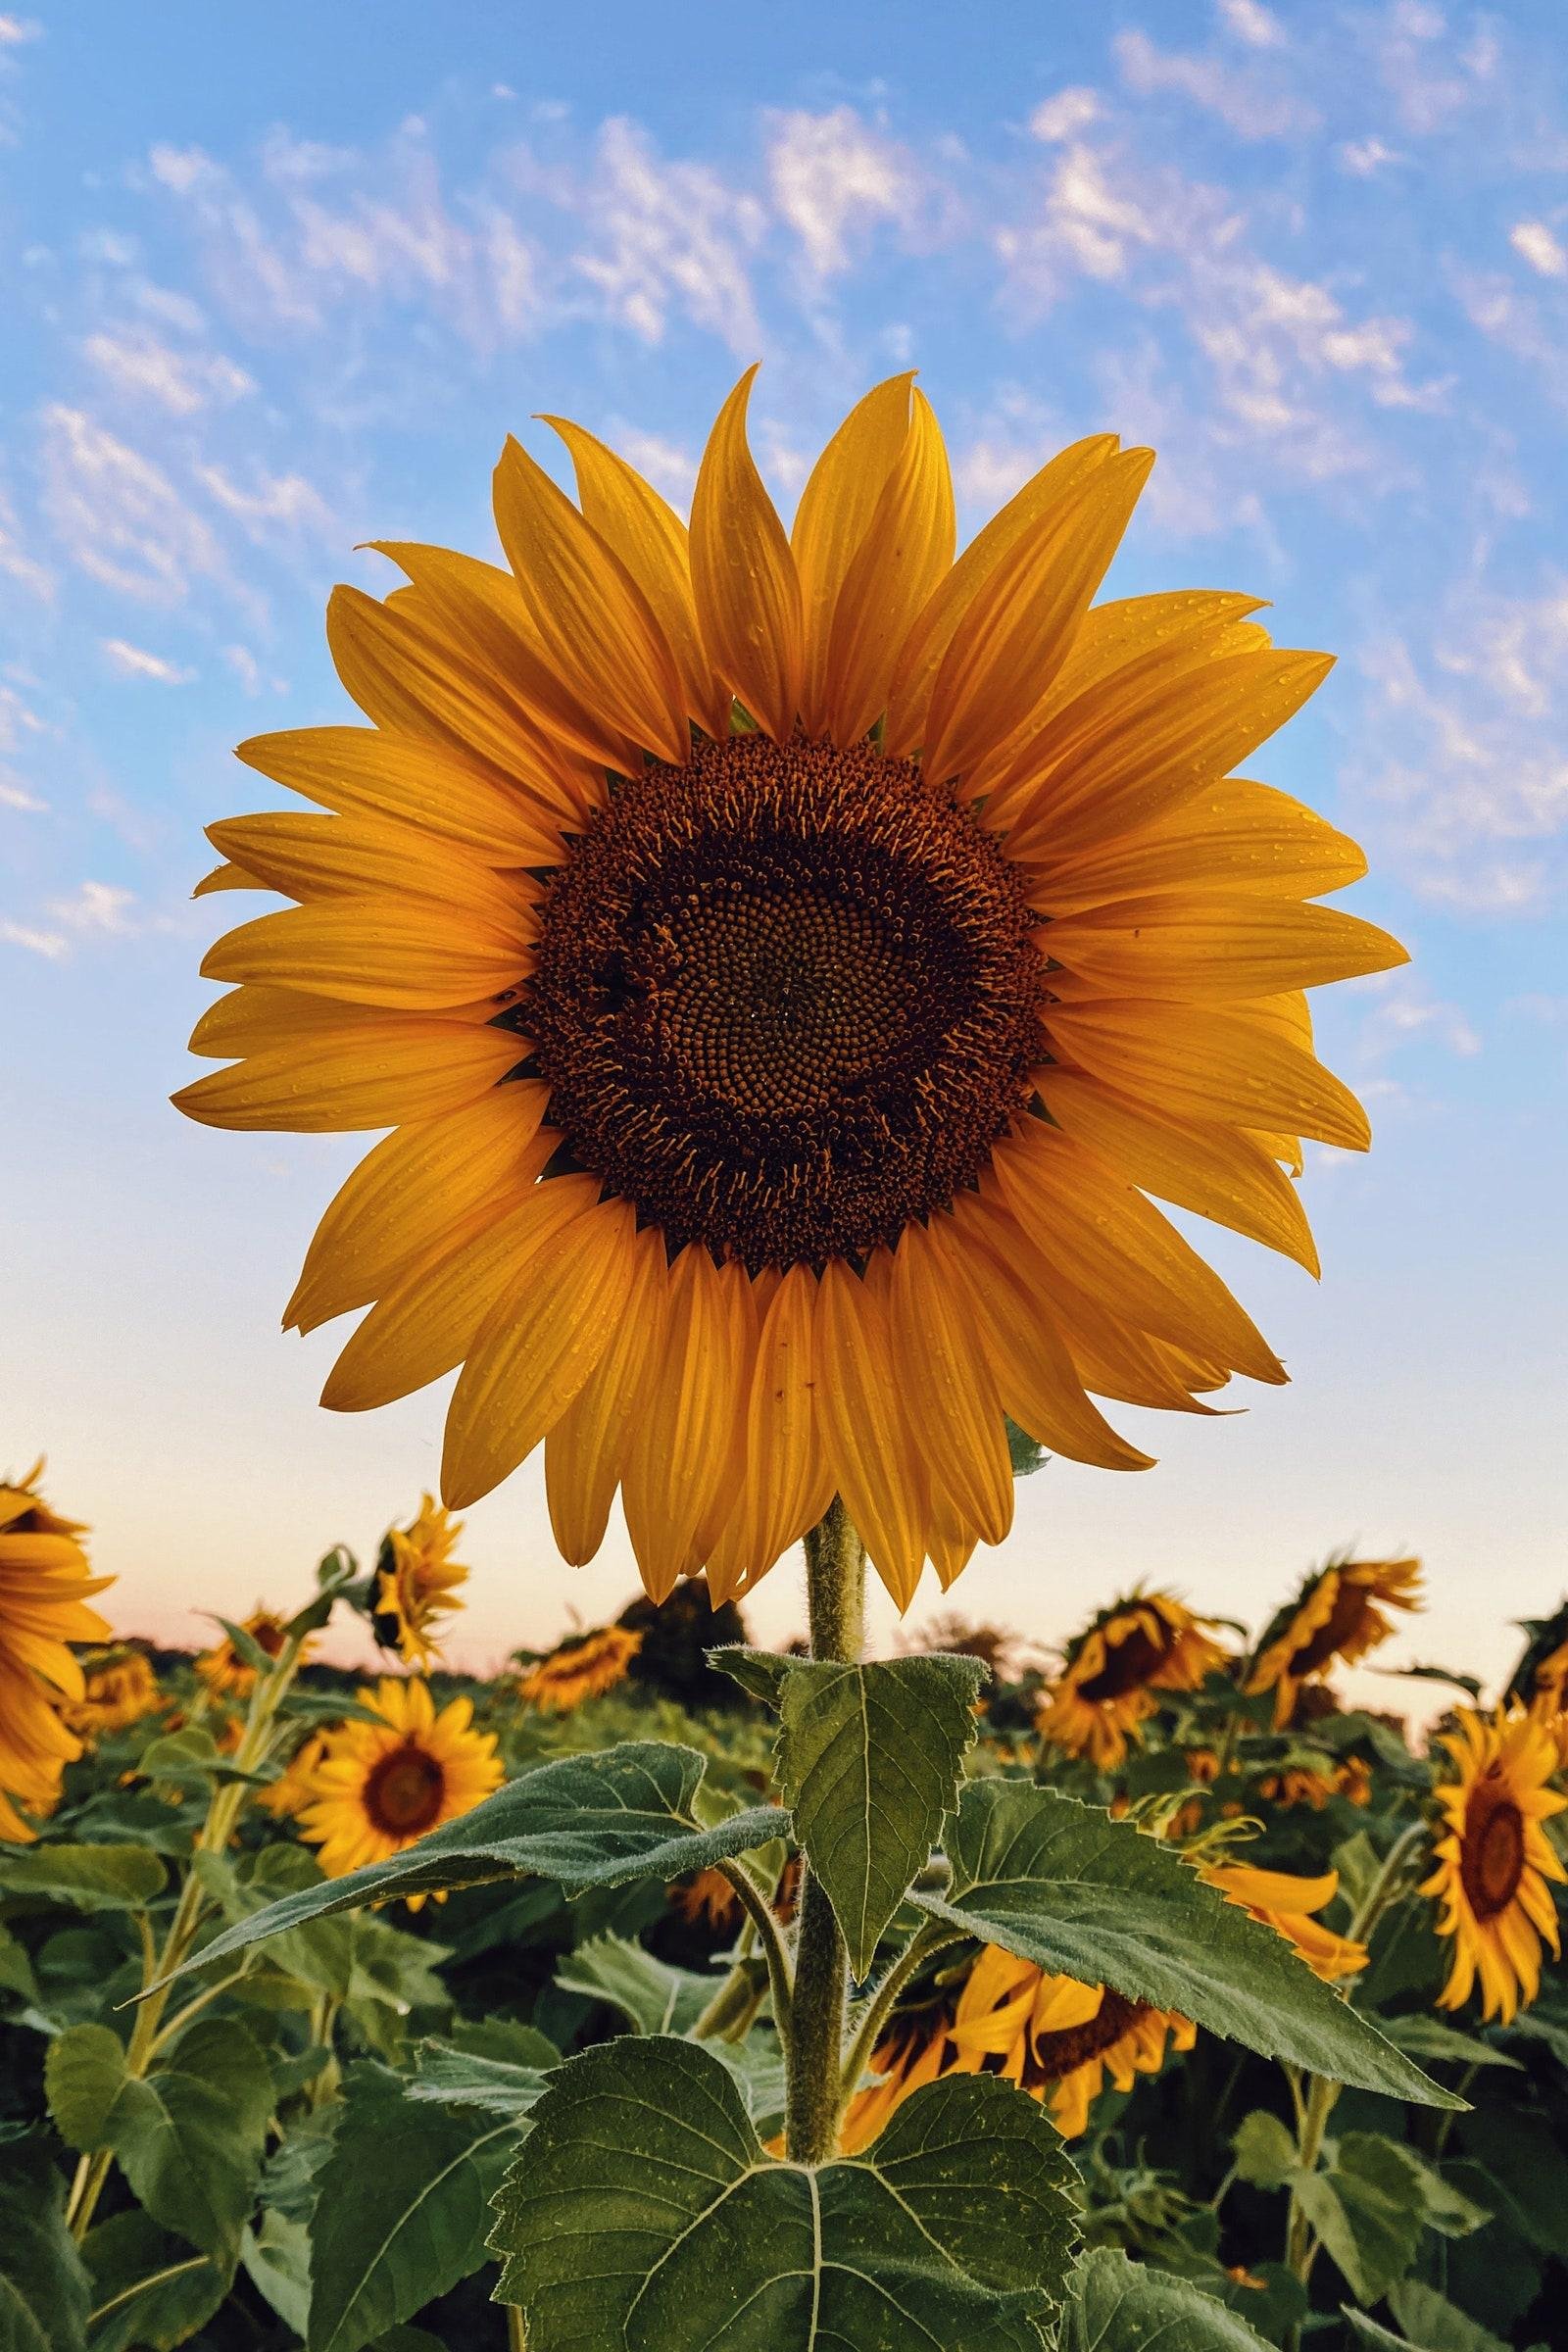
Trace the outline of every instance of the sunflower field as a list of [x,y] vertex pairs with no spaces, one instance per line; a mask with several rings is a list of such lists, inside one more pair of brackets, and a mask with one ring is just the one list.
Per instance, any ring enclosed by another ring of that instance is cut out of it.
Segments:
[[[30,1641],[7,1627],[0,1768],[0,2345],[107,2352],[196,2343],[219,2352],[790,2342],[803,2284],[798,2214],[782,2201],[745,2227],[723,2207],[781,2179],[805,1852],[845,1928],[853,1995],[811,2292],[841,2299],[836,2340],[867,2344],[1389,2348],[1464,2352],[1558,2343],[1568,2278],[1568,1976],[1557,1963],[1568,1808],[1568,1611],[1534,1627],[1508,1690],[1490,1703],[1459,1674],[1411,1669],[1447,1710],[1415,1745],[1394,1716],[1346,1708],[1335,1680],[1420,1604],[1419,1562],[1330,1561],[1253,1636],[1153,1589],[1115,1599],[1050,1660],[997,1631],[947,1621],[944,1647],[848,1669],[750,1649],[739,1613],[689,1585],[482,1684],[442,1670],[465,1581],[457,1525],[429,1497],[367,1571],[334,1549],[306,1592],[221,1628],[196,1658],[108,1640],[79,1528],[49,1509],[34,1475],[0,1492],[0,1583],[48,1562]],[[312,1660],[320,1639],[359,1618],[382,1646],[385,1671],[367,1683]]]

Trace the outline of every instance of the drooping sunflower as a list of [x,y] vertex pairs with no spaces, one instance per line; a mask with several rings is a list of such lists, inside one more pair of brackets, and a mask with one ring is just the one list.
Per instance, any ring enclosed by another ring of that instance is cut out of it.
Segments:
[[[257,1680],[257,1669],[244,1661],[226,1634],[213,1648],[197,1656],[194,1669],[213,1697],[248,1698]],[[269,1658],[274,1659],[281,1653],[287,1639],[286,1621],[260,1605],[240,1623],[242,1629]],[[312,1645],[308,1638],[301,1651],[302,1658],[308,1655]]]
[[97,1657],[89,1655],[80,1661],[85,1679],[83,1698],[66,1704],[61,1712],[70,1729],[87,1739],[129,1727],[166,1703],[150,1659],[139,1649],[128,1648]]
[[1367,1963],[1365,1945],[1327,1928],[1315,1916],[1333,1901],[1338,1891],[1339,1872],[1332,1870],[1312,1879],[1217,1858],[1200,1866],[1200,1875],[1232,1902],[1290,1939],[1318,1977],[1333,1984],[1359,1972]]
[[1558,1743],[1547,1721],[1528,1711],[1500,1707],[1490,1717],[1464,1707],[1457,1710],[1457,1730],[1444,1738],[1456,1777],[1435,1789],[1446,1832],[1434,1847],[1436,1867],[1421,1888],[1440,1902],[1439,1933],[1454,1938],[1450,1971],[1439,2004],[1451,2009],[1464,2005],[1479,1978],[1484,2018],[1507,2022],[1539,1992],[1543,1944],[1559,1952],[1559,1930],[1550,1882],[1568,1881],[1568,1876],[1542,1825],[1568,1805],[1568,1798],[1546,1786],[1560,1764]]
[[1193,1411],[1234,1372],[1277,1384],[1284,1370],[1231,1294],[1147,1197],[1157,1195],[1316,1266],[1294,1185],[1301,1136],[1364,1148],[1364,1113],[1314,1056],[1303,989],[1402,961],[1388,935],[1316,901],[1365,870],[1356,846],[1291,798],[1230,773],[1312,693],[1329,659],[1273,648],[1246,596],[1193,590],[1092,607],[1152,460],[1104,434],[1071,446],[1031,479],[955,562],[955,505],[940,428],[908,374],[871,390],[830,440],[785,534],[746,443],[750,372],[722,407],[699,468],[689,533],[647,482],[587,431],[553,418],[576,466],[578,504],[510,441],[495,475],[503,568],[431,546],[383,545],[408,580],[384,601],[338,589],[326,624],[340,676],[369,722],[255,738],[240,757],[320,811],[244,815],[209,829],[225,862],[203,888],[269,889],[295,903],[228,933],[202,968],[231,986],[197,1024],[193,1050],[225,1063],[175,1098],[199,1121],[243,1129],[390,1129],[328,1206],[286,1314],[301,1331],[368,1306],[324,1389],[329,1407],[366,1410],[463,1367],[448,1413],[442,1493],[458,1508],[496,1486],[542,1441],[556,1540],[572,1562],[597,1551],[617,1484],[646,1586],[657,1598],[704,1567],[720,1595],[749,1585],[840,1494],[901,1604],[930,1559],[946,1581],[1011,1522],[1006,1415],[1055,1452],[1113,1468],[1145,1466],[1089,1396]]
[[[438,1711],[424,1680],[382,1678],[374,1690],[361,1689],[357,1699],[383,1719],[378,1725],[353,1719],[329,1731],[310,1771],[309,1799],[298,1811],[300,1836],[318,1847],[318,1862],[329,1878],[398,1853],[440,1825],[469,1810],[501,1785],[504,1775],[495,1737],[472,1730],[472,1701],[460,1695]],[[411,1909],[419,1908],[425,1897],[419,1893],[407,1898]]]
[[1102,1770],[1121,1763],[1142,1723],[1156,1711],[1161,1691],[1197,1690],[1227,1654],[1205,1629],[1212,1621],[1198,1618],[1170,1592],[1134,1592],[1108,1606],[1067,1645],[1063,1674],[1048,1690],[1036,1720],[1043,1738],[1074,1756],[1088,1756]]
[[42,1816],[57,1802],[64,1766],[81,1754],[81,1743],[62,1722],[62,1702],[79,1701],[86,1691],[82,1667],[68,1644],[76,1642],[103,1642],[111,1631],[105,1619],[85,1602],[115,1580],[111,1576],[94,1577],[79,1540],[86,1528],[52,1511],[36,1490],[44,1465],[40,1458],[23,1479],[0,1483],[0,1838],[25,1842],[34,1836],[16,1804]]
[[741,1918],[741,1901],[729,1880],[717,1869],[710,1866],[670,1886],[667,1896],[670,1905],[687,1925],[704,1927],[715,1934],[739,1926]]
[[389,1530],[382,1543],[377,1562],[372,1627],[376,1641],[385,1648],[398,1650],[406,1664],[427,1668],[440,1654],[440,1621],[462,1608],[458,1591],[467,1580],[469,1569],[450,1556],[462,1533],[462,1521],[457,1521],[426,1492],[416,1518],[406,1528]]
[[1280,1610],[1261,1636],[1246,1687],[1249,1694],[1275,1691],[1275,1728],[1284,1729],[1293,1719],[1301,1686],[1322,1679],[1337,1660],[1355,1664],[1390,1637],[1396,1628],[1386,1609],[1412,1611],[1421,1607],[1421,1561],[1411,1558],[1381,1562],[1335,1561],[1307,1577],[1293,1601]]
[[565,1713],[617,1685],[624,1677],[642,1645],[643,1635],[616,1623],[564,1645],[536,1663],[518,1679],[517,1695],[526,1703],[548,1712]]

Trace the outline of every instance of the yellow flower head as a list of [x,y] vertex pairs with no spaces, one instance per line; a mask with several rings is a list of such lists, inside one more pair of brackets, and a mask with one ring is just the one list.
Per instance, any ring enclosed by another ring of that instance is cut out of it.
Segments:
[[308,1733],[275,1782],[256,1791],[256,1802],[278,1818],[296,1816],[320,1793],[316,1777],[318,1768],[330,1752],[330,1736],[327,1731],[318,1729]]
[[[241,1699],[249,1697],[257,1678],[257,1670],[240,1657],[226,1635],[212,1649],[197,1656],[194,1669],[214,1698],[228,1696]],[[277,1658],[287,1640],[286,1620],[260,1606],[241,1622],[242,1629],[269,1658]],[[301,1658],[308,1656],[314,1644],[308,1638],[301,1650]]]
[[408,581],[385,600],[337,589],[326,627],[341,678],[368,721],[256,738],[240,757],[318,813],[264,811],[210,828],[224,862],[204,888],[274,891],[290,904],[232,930],[203,966],[231,989],[199,1021],[192,1048],[223,1064],[176,1098],[193,1118],[237,1129],[391,1130],[328,1206],[287,1312],[301,1330],[368,1307],[325,1386],[328,1406],[358,1411],[410,1394],[462,1366],[447,1417],[442,1494],[462,1508],[544,1444],[552,1525],[568,1560],[594,1556],[616,1490],[649,1592],[705,1570],[721,1598],[754,1582],[839,1493],[901,1606],[929,1559],[945,1582],[1011,1524],[1007,1416],[1054,1451],[1111,1468],[1145,1466],[1089,1396],[1188,1411],[1235,1373],[1277,1384],[1284,1370],[1238,1302],[1148,1196],[1173,1201],[1316,1265],[1293,1185],[1302,1136],[1363,1149],[1364,1113],[1315,1057],[1303,990],[1403,960],[1387,935],[1318,901],[1364,871],[1356,846],[1288,796],[1231,775],[1311,694],[1329,660],[1272,647],[1250,597],[1193,590],[1093,606],[1152,459],[1096,435],[1048,464],[955,561],[955,501],[939,425],[906,372],[869,391],[827,444],[786,534],[747,448],[748,372],[715,420],[685,527],[645,479],[580,426],[553,419],[576,466],[576,504],[514,442],[494,478],[504,569],[433,546],[386,545]]
[[1226,1655],[1204,1629],[1212,1620],[1199,1619],[1169,1592],[1134,1593],[1111,1605],[1068,1644],[1064,1672],[1048,1690],[1036,1722],[1044,1739],[1074,1756],[1089,1756],[1102,1769],[1113,1768],[1125,1758],[1129,1739],[1139,1738],[1139,1726],[1157,1710],[1160,1691],[1197,1690]]
[[37,1815],[47,1814],[57,1802],[65,1764],[81,1754],[81,1743],[61,1721],[61,1701],[80,1701],[86,1693],[83,1672],[69,1643],[106,1640],[111,1628],[85,1601],[113,1582],[113,1577],[93,1577],[79,1538],[86,1529],[54,1513],[36,1492],[43,1465],[41,1458],[22,1480],[0,1483],[0,1838],[28,1841],[34,1835],[11,1799]]
[[520,1699],[547,1712],[564,1713],[611,1689],[624,1678],[642,1645],[642,1633],[616,1624],[565,1644],[531,1667],[518,1679],[517,1690]]
[[426,1493],[418,1514],[408,1528],[388,1530],[377,1563],[373,1623],[375,1638],[384,1648],[397,1648],[406,1664],[426,1668],[438,1657],[442,1631],[439,1622],[463,1607],[458,1592],[470,1571],[450,1556],[462,1533],[462,1526]]
[[133,1725],[165,1703],[152,1664],[141,1650],[130,1648],[81,1660],[85,1681],[84,1697],[62,1708],[62,1715],[69,1728],[87,1739]]
[[1292,1721],[1300,1685],[1325,1677],[1337,1659],[1353,1665],[1386,1641],[1396,1628],[1386,1609],[1412,1611],[1420,1607],[1421,1561],[1412,1558],[1382,1562],[1336,1561],[1306,1579],[1295,1600],[1280,1611],[1262,1636],[1246,1688],[1250,1695],[1274,1690],[1276,1728],[1283,1729]]
[[[301,1837],[318,1846],[322,1871],[332,1879],[401,1852],[436,1827],[468,1811],[501,1785],[504,1775],[495,1737],[472,1730],[472,1702],[460,1696],[437,1712],[426,1682],[383,1677],[375,1690],[361,1689],[357,1699],[381,1717],[379,1725],[351,1720],[326,1733],[314,1762],[298,1818]],[[421,1906],[423,1894],[407,1897],[411,1910]]]
[[1558,1744],[1547,1722],[1526,1711],[1499,1707],[1492,1717],[1464,1708],[1457,1710],[1458,1729],[1444,1738],[1456,1777],[1435,1790],[1445,1831],[1434,1846],[1436,1868],[1421,1889],[1440,1902],[1439,1933],[1454,1939],[1450,1972],[1439,2004],[1449,2009],[1463,2006],[1479,1978],[1484,2018],[1507,2022],[1539,1992],[1543,1943],[1557,1954],[1560,1935],[1550,1884],[1568,1877],[1542,1825],[1564,1808],[1568,1799],[1546,1786],[1559,1766]]
[[1218,1859],[1200,1865],[1200,1875],[1234,1903],[1289,1938],[1318,1976],[1331,1984],[1357,1973],[1366,1965],[1367,1951],[1363,1945],[1325,1927],[1313,1916],[1327,1907],[1338,1891],[1338,1873],[1332,1870],[1314,1879],[1252,1867],[1240,1862]]

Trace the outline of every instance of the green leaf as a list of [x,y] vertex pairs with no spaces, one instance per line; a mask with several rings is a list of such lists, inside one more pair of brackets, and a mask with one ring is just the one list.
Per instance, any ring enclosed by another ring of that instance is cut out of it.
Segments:
[[1235,2167],[1239,2179],[1263,2189],[1278,2189],[1284,2186],[1296,2168],[1298,2155],[1296,2140],[1282,2120],[1260,2109],[1247,2114],[1234,2135]]
[[296,1685],[290,1690],[278,1711],[280,1719],[290,1719],[305,1724],[337,1724],[350,1721],[361,1721],[384,1728],[386,1719],[346,1692],[309,1690]]
[[834,1907],[857,1980],[867,1976],[879,1940],[954,1809],[964,1755],[976,1733],[973,1705],[986,1670],[976,1657],[931,1654],[862,1665],[792,1662],[782,1686],[777,1776],[794,1816],[796,1835]]
[[312,2112],[294,2125],[269,2159],[261,2176],[260,2192],[264,2205],[291,2221],[310,2222],[319,2190],[319,2177],[331,2153],[331,2144],[345,2109],[339,2101]]
[[82,2352],[90,2293],[88,2278],[64,2220],[65,2182],[40,2133],[0,2142],[0,2352]]
[[567,2061],[553,2079],[498,2199],[493,2248],[507,2258],[496,2298],[522,2306],[530,2352],[577,2352],[611,2344],[629,2352],[785,2352],[811,2344],[873,2352],[924,2345],[973,2352],[1040,2352],[1071,2260],[1077,2222],[1066,2191],[1075,2175],[1040,2107],[992,2076],[955,2077],[916,2091],[863,2155],[811,2170],[765,2157],[735,2082],[704,2046],[658,2036],[596,2046]]
[[1371,2134],[1353,2134],[1342,2141],[1331,2169],[1296,2178],[1293,2188],[1311,2226],[1360,2303],[1376,2304],[1407,2273],[1415,2257],[1425,2222],[1419,2180],[1398,2144]]
[[1004,1423],[1010,1464],[1014,1478],[1031,1475],[1044,1466],[1051,1458],[1042,1446],[1015,1423],[1008,1419]]
[[459,2113],[431,2106],[413,2123],[401,2080],[375,2065],[361,2065],[346,2077],[343,2113],[321,2172],[311,2233],[311,2298],[307,2352],[355,2352],[445,2292],[482,2263],[489,2197],[516,2141],[515,2125],[474,2112]]
[[28,1847],[0,1846],[0,1894],[41,1897],[86,1911],[142,1909],[159,1897],[168,1880],[164,1863],[148,1845],[117,1842],[93,1844],[41,1843]]
[[1465,2034],[1428,2015],[1419,2013],[1381,2021],[1387,2037],[1409,2055],[1429,2061],[1443,2060],[1469,2067],[1494,2066],[1524,2072],[1521,2062],[1476,2035]]
[[194,1788],[211,1783],[262,1786],[276,1775],[239,1770],[220,1750],[205,1726],[192,1725],[153,1739],[140,1754],[135,1768],[139,1777],[180,1788]]
[[418,2044],[414,2077],[403,2083],[407,2097],[453,2107],[472,2108],[515,2123],[525,2116],[541,2094],[548,2071],[560,2060],[556,2049],[543,2034],[533,2036],[544,2054],[531,2064],[464,2050],[432,2037]]
[[1407,2279],[1394,2289],[1390,2300],[1400,2328],[1425,2352],[1510,2352],[1508,2347],[1429,2284]]
[[622,1937],[606,1934],[587,1942],[558,1964],[554,1980],[559,1986],[612,2005],[637,2033],[682,2034],[690,2031],[723,1979],[679,1968]]
[[144,2213],[130,2209],[99,2225],[88,2233],[82,2249],[93,2282],[93,2311],[88,2333],[89,2352],[169,2352],[194,2335],[224,2302],[232,2279],[233,2262],[199,2252],[166,2233]]
[[1279,2057],[1342,2082],[1423,2104],[1462,2109],[1465,2102],[1437,2085],[1309,1970],[1286,1939],[1206,1886],[1176,1852],[1131,1826],[1049,1789],[994,1779],[971,1782],[963,1792],[950,1847],[955,1877],[949,1896],[918,1890],[910,1899],[931,1915],[1043,1967],[1153,2003],[1270,2057]]
[[705,1829],[691,1810],[707,1762],[696,1750],[659,1742],[630,1742],[593,1754],[563,1757],[533,1768],[479,1804],[392,1858],[294,1892],[219,1935],[186,1968],[207,1965],[269,1936],[333,1913],[401,1894],[468,1886],[519,1874],[554,1878],[572,1887],[614,1885],[644,1876],[667,1880],[766,1842],[788,1829],[788,1815],[774,1806],[751,1808]]
[[1404,2192],[1417,2205],[1427,2226],[1449,2237],[1466,2236],[1493,2218],[1491,2209],[1478,2204],[1408,2145],[1380,2134],[1353,2132],[1337,2142],[1336,2171],[1349,2167],[1390,2180],[1400,2179],[1408,2185]]
[[1461,2128],[1465,2151],[1488,2175],[1487,2194],[1494,2194],[1498,2217],[1506,2215],[1525,2239],[1546,2256],[1560,2256],[1563,2243],[1563,2216],[1568,2210],[1568,2157],[1547,2116],[1523,2109],[1517,2101],[1482,2109],[1465,2118]]
[[252,2203],[273,2099],[266,2055],[238,2021],[203,2019],[192,2026],[159,2067],[141,2081],[128,2074],[123,2046],[108,2028],[89,2024],[72,2028],[53,2041],[44,2070],[50,2108],[64,2138],[83,2151],[112,2148],[135,2196],[156,2222],[209,2253],[233,2257]]
[[35,2002],[39,1997],[39,1990],[26,1948],[8,1930],[0,1925],[0,1993],[16,1994],[25,2001]]
[[307,2227],[271,2209],[263,2215],[259,2230],[245,2230],[239,2259],[254,2286],[293,2334],[303,2339],[307,2332],[310,2304],[310,2238]]
[[276,1662],[246,1628],[220,1615],[215,1615],[213,1619],[221,1629],[228,1641],[238,1661],[263,1676],[270,1674]]
[[1073,2275],[1057,2341],[1059,2352],[1143,2352],[1157,2344],[1159,2352],[1269,2352],[1266,2343],[1236,2312],[1188,2281],[1133,2262],[1115,2249],[1100,2248],[1086,2255]]
[[799,1661],[791,1657],[742,1644],[731,1644],[711,1648],[705,1653],[710,1666],[726,1675],[750,1694],[769,1706],[777,1708],[785,1677]]

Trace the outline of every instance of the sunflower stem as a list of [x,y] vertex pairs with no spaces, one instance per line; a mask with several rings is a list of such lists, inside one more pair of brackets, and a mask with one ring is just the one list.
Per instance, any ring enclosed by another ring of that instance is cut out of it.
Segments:
[[[846,1945],[825,1890],[803,1857],[787,2076],[786,2150],[797,2162],[821,2163],[834,2152],[844,2101],[843,2063],[849,1980]],[[837,1499],[805,1540],[809,1641],[812,1659],[857,1662],[862,1649],[865,1549],[841,1499]]]

